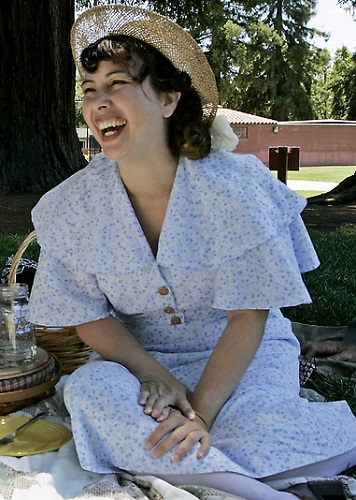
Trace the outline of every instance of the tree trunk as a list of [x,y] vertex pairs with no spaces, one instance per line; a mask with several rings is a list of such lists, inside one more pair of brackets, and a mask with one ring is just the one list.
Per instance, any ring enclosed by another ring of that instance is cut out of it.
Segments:
[[308,204],[321,204],[334,205],[351,204],[356,202],[356,170],[353,175],[346,178],[342,182],[329,192],[318,195],[308,198]]
[[70,49],[69,33],[74,19],[74,0],[0,0],[0,71],[2,82],[0,90],[0,189],[3,193],[32,191],[44,192],[53,187],[86,164],[75,129],[74,95],[75,91],[75,71]]

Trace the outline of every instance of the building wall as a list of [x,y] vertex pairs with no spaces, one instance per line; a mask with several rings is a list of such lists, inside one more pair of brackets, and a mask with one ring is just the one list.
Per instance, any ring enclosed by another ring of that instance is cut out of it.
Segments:
[[278,124],[278,132],[274,132],[276,125],[261,125],[259,124],[247,125],[247,139],[240,138],[236,151],[238,153],[251,153],[256,155],[268,166],[269,147],[287,146],[300,148],[300,162],[301,166],[327,165],[356,165],[356,124],[294,124]]
[[276,136],[277,134],[273,132],[274,125],[267,124],[269,125],[259,124],[246,124],[247,132],[247,138],[239,138],[239,142],[235,151],[236,153],[251,154],[255,155],[264,163],[268,166],[268,157],[269,147],[275,146]]

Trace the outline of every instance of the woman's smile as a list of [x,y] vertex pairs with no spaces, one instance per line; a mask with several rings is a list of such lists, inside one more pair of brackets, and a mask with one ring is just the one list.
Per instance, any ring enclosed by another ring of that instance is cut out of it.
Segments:
[[97,127],[101,132],[101,140],[106,141],[114,138],[121,134],[122,131],[128,120],[121,118],[103,118],[95,120]]

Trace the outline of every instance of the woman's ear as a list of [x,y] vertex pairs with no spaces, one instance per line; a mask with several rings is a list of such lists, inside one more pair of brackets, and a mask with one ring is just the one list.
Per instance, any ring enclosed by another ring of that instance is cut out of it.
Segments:
[[167,118],[171,117],[175,110],[181,96],[181,92],[172,91],[170,92],[166,92],[165,95],[164,105],[163,112],[163,118]]

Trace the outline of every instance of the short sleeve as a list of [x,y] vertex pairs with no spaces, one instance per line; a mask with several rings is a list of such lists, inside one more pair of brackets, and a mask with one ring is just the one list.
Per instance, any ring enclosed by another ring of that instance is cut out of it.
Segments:
[[318,259],[302,220],[299,216],[290,226],[286,226],[284,230],[238,257],[222,264],[217,271],[214,287],[214,300],[213,304],[215,308],[228,310],[243,309],[265,309],[286,307],[311,302],[310,296],[302,278],[301,273],[314,269],[319,263]]
[[99,290],[95,275],[73,268],[68,264],[63,262],[48,252],[42,249],[29,303],[29,318],[32,323],[48,326],[74,326],[79,324],[104,318],[110,314],[111,306],[104,294]]

